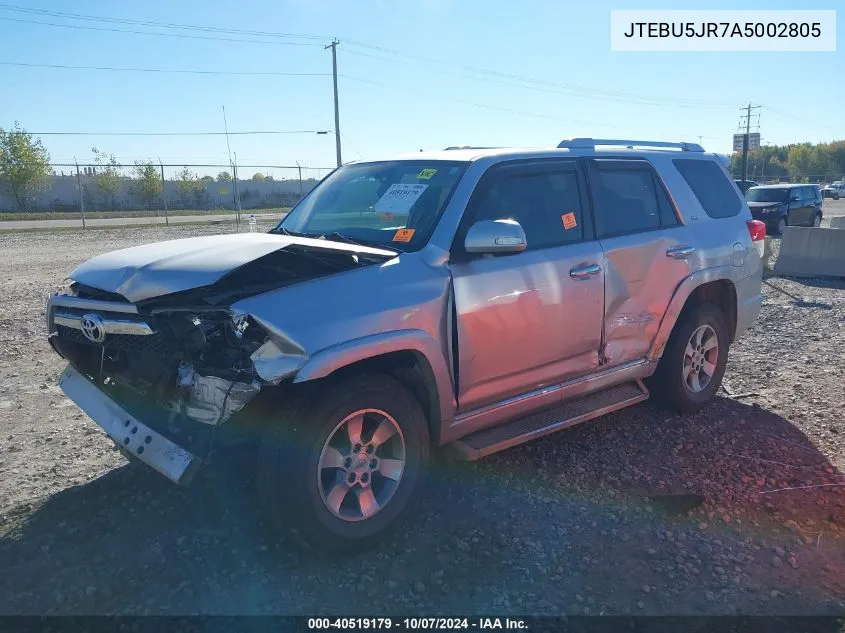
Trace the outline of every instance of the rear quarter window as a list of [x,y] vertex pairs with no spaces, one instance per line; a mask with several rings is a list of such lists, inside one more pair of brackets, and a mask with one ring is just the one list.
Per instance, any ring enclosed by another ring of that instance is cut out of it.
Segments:
[[673,163],[692,190],[697,199],[708,216],[712,218],[726,218],[738,215],[742,208],[742,201],[725,172],[714,162],[706,160],[686,159],[675,159]]

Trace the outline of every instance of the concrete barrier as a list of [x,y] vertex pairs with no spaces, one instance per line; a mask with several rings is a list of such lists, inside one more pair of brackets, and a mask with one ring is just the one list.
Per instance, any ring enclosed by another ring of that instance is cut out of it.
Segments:
[[845,216],[834,216],[830,218],[830,228],[841,229],[845,229]]
[[767,235],[764,239],[764,248],[763,261],[764,267],[771,268],[771,264],[770,261],[772,257],[773,253],[772,244],[772,237]]
[[802,277],[833,276],[845,276],[845,231],[837,229],[819,228],[787,227],[782,236],[779,255],[775,263],[774,272],[779,275]]

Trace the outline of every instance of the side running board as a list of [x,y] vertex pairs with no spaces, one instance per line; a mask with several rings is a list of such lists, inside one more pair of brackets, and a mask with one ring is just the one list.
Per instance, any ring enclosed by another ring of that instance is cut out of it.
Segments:
[[463,459],[473,461],[497,452],[501,451],[623,408],[647,399],[649,394],[642,381],[638,380],[613,386],[597,392],[566,401],[553,408],[543,410],[488,429],[484,429],[464,437],[449,445]]

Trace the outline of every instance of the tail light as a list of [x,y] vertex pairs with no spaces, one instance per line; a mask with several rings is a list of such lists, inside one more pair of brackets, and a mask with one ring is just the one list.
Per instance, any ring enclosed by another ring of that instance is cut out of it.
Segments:
[[747,220],[747,225],[752,241],[752,242],[761,258],[764,256],[765,248],[766,226],[764,222],[757,220]]

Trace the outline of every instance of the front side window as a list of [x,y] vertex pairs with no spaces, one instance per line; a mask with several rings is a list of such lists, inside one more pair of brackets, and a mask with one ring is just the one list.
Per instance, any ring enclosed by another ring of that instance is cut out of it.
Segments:
[[534,171],[524,169],[518,172],[501,174],[487,185],[474,207],[473,221],[487,220],[510,219],[517,221],[525,231],[528,250],[542,249],[582,240],[584,236],[584,221],[577,175],[575,169],[555,171],[544,169]]
[[349,165],[339,168],[317,186],[272,231],[306,236],[355,241],[369,245],[405,251],[419,250],[427,241],[468,164],[455,161],[388,161]]

